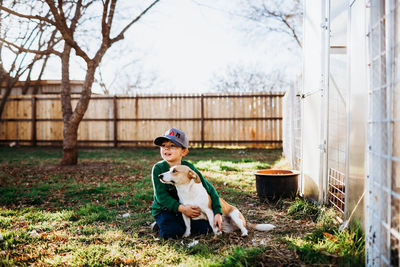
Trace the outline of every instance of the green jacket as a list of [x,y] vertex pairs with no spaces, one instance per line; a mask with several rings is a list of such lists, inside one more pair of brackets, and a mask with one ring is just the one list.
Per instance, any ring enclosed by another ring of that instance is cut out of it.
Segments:
[[[164,160],[157,163],[153,166],[152,173],[152,178],[154,193],[154,200],[152,206],[152,215],[155,216],[159,214],[162,210],[166,210],[177,213],[178,206],[180,205],[179,200],[175,186],[168,184],[164,184],[160,182],[159,177],[158,179],[159,174],[169,171],[170,167],[168,163]],[[186,161],[182,160],[181,164],[189,167],[196,172],[199,176],[203,185],[207,191],[211,198],[212,202],[212,207],[214,214],[218,213],[222,214],[222,210],[218,195],[215,189],[202,175],[194,166],[194,165]]]

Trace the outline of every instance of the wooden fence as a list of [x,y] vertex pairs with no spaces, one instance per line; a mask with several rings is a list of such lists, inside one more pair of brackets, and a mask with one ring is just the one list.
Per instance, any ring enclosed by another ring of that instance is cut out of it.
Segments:
[[[211,146],[271,147],[282,147],[282,101],[283,93],[244,93],[242,94],[159,95],[140,95],[132,97],[122,96],[109,97],[101,96],[92,96],[88,109],[79,127],[78,134],[79,146],[150,146],[154,138],[164,133],[167,129],[174,127],[182,130],[188,135],[191,146]],[[61,145],[63,137],[63,124],[60,97],[40,95],[36,96],[13,96],[9,98],[0,123],[0,144],[6,144],[15,143],[19,145]],[[73,106],[75,106],[78,98],[73,98]]]

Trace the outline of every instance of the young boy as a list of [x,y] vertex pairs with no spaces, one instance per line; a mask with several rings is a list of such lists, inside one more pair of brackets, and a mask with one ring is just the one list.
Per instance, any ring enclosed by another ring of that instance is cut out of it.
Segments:
[[[154,140],[154,144],[160,147],[160,153],[163,160],[154,165],[152,171],[152,178],[154,193],[154,199],[152,207],[152,214],[155,218],[159,231],[160,236],[166,239],[171,238],[177,238],[182,236],[185,231],[185,225],[182,217],[182,213],[189,217],[194,218],[200,215],[199,207],[190,205],[184,205],[180,203],[175,186],[168,184],[161,183],[158,177],[161,173],[167,172],[172,167],[178,165],[184,165],[188,166],[198,174],[212,201],[212,208],[214,212],[214,226],[221,230],[222,224],[222,212],[218,194],[215,189],[192,164],[181,159],[189,153],[188,147],[189,142],[184,132],[174,128],[170,128],[163,136],[158,137]],[[205,234],[212,230],[207,220],[191,220],[191,230],[192,234]]]

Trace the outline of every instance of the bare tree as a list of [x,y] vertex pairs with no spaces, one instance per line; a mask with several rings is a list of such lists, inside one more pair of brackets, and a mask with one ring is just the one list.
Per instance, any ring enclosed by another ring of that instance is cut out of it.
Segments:
[[[26,94],[30,86],[33,75],[33,70],[35,66],[39,65],[40,70],[36,76],[33,93],[37,93],[38,85],[42,76],[53,47],[61,40],[55,36],[56,31],[53,29],[49,36],[48,27],[41,21],[36,22],[24,20],[15,16],[11,16],[10,12],[0,10],[0,85],[4,88],[0,103],[0,118],[2,114],[7,100],[15,84],[23,76],[27,79],[22,89],[22,94]],[[16,3],[12,1],[11,8],[14,8]],[[0,0],[0,6],[3,6],[3,0]],[[37,51],[38,53],[31,54],[32,51]],[[2,59],[5,57],[7,58],[6,62]],[[18,26],[18,30],[14,29]]]
[[255,67],[247,67],[238,65],[233,67],[228,67],[224,74],[215,74],[210,81],[210,87],[214,90],[218,92],[248,92],[285,91],[288,85],[287,80],[282,71],[276,70],[270,73],[266,73],[259,68]]
[[[42,1],[50,12],[50,16],[33,15],[29,15],[3,7],[1,9],[15,16],[31,20],[36,20],[44,22],[54,27],[61,35],[64,42],[62,51],[53,53],[61,57],[61,74],[62,72],[61,93],[62,109],[64,126],[63,131],[64,135],[61,165],[72,165],[76,164],[78,159],[77,134],[79,125],[88,107],[91,95],[91,90],[94,80],[95,73],[103,57],[109,48],[115,43],[123,39],[126,32],[131,26],[137,22],[153,7],[160,1],[158,0],[154,1],[140,12],[135,18],[131,19],[118,30],[114,30],[113,25],[115,15],[117,0],[95,0],[91,1],[77,0],[59,0],[57,1],[49,0]],[[74,110],[71,103],[70,68],[71,50],[86,63],[86,70],[84,82],[80,97]],[[90,21],[95,15],[95,11],[101,10],[100,20],[101,28],[99,32],[95,35],[98,39],[98,43],[79,43],[77,35],[87,30],[85,22]],[[92,6],[94,11],[92,14],[87,10]],[[96,44],[97,48],[93,49],[89,46],[95,46]],[[78,31],[82,28],[81,32]]]
[[[261,45],[266,53],[274,57],[271,61],[274,66],[274,71],[270,73],[263,73],[260,68],[253,68],[245,66],[237,66],[232,68],[228,68],[224,73],[214,76],[210,81],[210,85],[217,91],[256,91],[287,88],[288,84],[293,81],[300,71],[300,58],[299,54],[302,44],[302,0],[231,0],[228,5],[227,0],[191,0],[198,5],[207,7],[229,15],[236,27],[247,35],[246,41],[250,43],[249,39],[251,38],[256,41],[262,41]],[[284,55],[279,62],[275,61],[276,53]],[[254,41],[251,45],[255,46]]]
[[228,0],[216,0],[208,1],[190,0],[200,6],[202,6],[222,12],[232,16],[233,19],[239,22],[240,27],[247,32],[258,32],[258,30],[264,33],[260,36],[263,38],[270,32],[275,32],[282,33],[289,37],[296,42],[297,46],[301,48],[302,24],[302,17],[303,13],[302,6],[302,0]]
[[268,32],[280,32],[285,34],[292,38],[300,48],[302,47],[301,36],[302,36],[301,25],[301,21],[303,13],[302,8],[302,1],[300,0],[243,0],[241,5],[243,8],[240,12],[243,16],[251,21],[255,22],[251,27],[257,27]]

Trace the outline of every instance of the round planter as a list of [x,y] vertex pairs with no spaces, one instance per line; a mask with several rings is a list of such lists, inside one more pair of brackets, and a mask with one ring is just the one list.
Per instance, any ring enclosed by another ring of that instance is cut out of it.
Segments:
[[291,197],[297,195],[298,185],[298,179],[299,171],[295,170],[279,170],[270,169],[266,170],[259,170],[254,173],[256,177],[256,189],[260,200],[272,199],[276,199],[282,197]]

